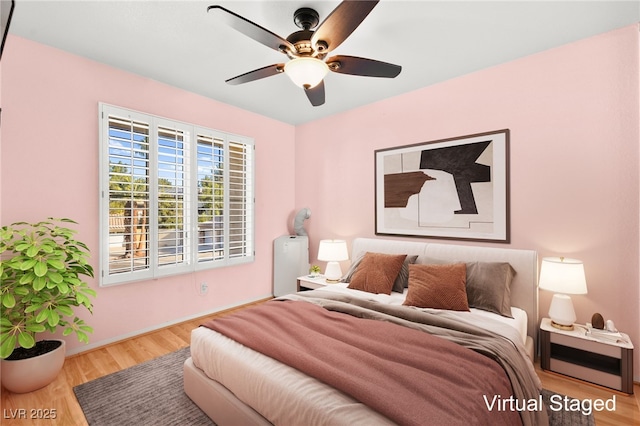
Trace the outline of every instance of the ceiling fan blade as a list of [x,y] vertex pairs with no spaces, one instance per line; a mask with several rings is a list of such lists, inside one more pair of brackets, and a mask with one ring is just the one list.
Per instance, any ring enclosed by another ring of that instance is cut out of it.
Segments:
[[314,87],[309,89],[305,88],[305,92],[309,100],[313,106],[319,106],[325,104],[325,94],[324,81],[322,81]]
[[223,20],[226,24],[240,32],[266,46],[278,51],[283,52],[286,50],[295,51],[293,44],[278,35],[259,25],[219,5],[213,5],[208,7],[207,12],[212,11]]
[[396,77],[402,70],[401,66],[376,60],[358,57],[342,55],[337,55],[326,60],[330,70],[339,73],[362,76],[392,78]]
[[236,85],[245,83],[272,76],[278,74],[282,73],[284,70],[284,64],[274,64],[248,72],[226,80],[226,83],[233,85]]
[[323,41],[327,46],[326,50],[332,50],[339,46],[362,22],[377,4],[379,0],[368,1],[362,0],[349,1],[345,0],[336,7],[318,27],[311,38],[312,45],[317,49],[318,47],[318,42]]

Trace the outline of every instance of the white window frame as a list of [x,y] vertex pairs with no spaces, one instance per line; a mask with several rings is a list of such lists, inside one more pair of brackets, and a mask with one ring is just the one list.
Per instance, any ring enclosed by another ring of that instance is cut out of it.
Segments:
[[[253,262],[255,257],[255,146],[253,138],[241,136],[143,113],[99,102],[99,139],[100,147],[99,164],[100,188],[99,193],[100,215],[100,286],[109,286],[214,268]],[[148,236],[146,244],[147,264],[143,267],[117,273],[110,273],[111,261],[110,248],[113,244],[110,240],[110,146],[109,133],[111,116],[120,117],[149,124],[149,171]],[[184,200],[183,231],[181,240],[182,256],[181,262],[159,265],[159,241],[158,207],[159,201],[158,169],[159,163],[157,134],[160,126],[180,130],[184,136],[184,185],[182,196]],[[199,197],[198,186],[198,134],[223,142],[223,167],[222,174],[224,199],[222,229],[223,238],[222,249],[214,259],[202,259],[199,255],[199,241],[202,241],[198,220]],[[243,148],[244,158],[244,213],[242,246],[240,254],[229,253],[230,235],[229,213],[230,207],[229,195],[230,146]]]

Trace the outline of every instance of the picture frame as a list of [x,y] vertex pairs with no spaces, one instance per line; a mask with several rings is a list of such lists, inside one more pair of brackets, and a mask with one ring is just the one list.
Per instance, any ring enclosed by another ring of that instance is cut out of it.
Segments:
[[509,183],[509,129],[493,131],[390,148],[375,150],[375,235],[403,236],[484,241],[506,243],[510,240]]
[[0,31],[2,34],[2,38],[0,44],[0,59],[1,59],[8,33],[10,23],[15,5],[15,0],[0,0]]

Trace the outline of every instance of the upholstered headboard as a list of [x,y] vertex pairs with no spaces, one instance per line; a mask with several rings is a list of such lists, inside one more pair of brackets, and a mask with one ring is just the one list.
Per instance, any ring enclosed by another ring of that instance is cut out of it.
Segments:
[[511,305],[526,311],[528,318],[528,328],[527,333],[533,341],[533,348],[537,348],[538,312],[538,304],[537,273],[538,269],[537,252],[530,250],[514,249],[434,243],[366,238],[357,238],[352,241],[351,259],[355,259],[358,254],[368,251],[381,253],[421,255],[430,258],[454,262],[469,262],[473,261],[490,262],[508,262],[516,272],[511,285]]

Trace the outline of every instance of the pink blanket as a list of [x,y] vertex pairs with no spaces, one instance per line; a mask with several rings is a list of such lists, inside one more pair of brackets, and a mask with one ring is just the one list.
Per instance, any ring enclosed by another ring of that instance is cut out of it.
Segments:
[[521,425],[520,415],[514,411],[488,410],[486,402],[498,395],[500,399],[507,399],[512,395],[510,382],[502,368],[489,358],[451,342],[424,332],[383,321],[364,319],[341,313],[329,311],[310,303],[295,301],[273,301],[202,324],[250,348],[291,366],[351,396],[399,424],[406,425],[443,424]]

